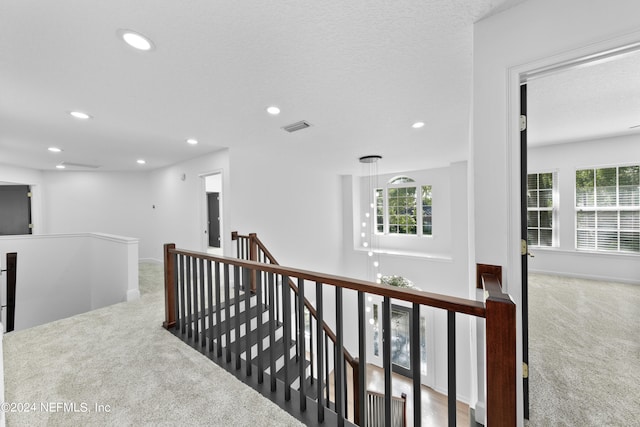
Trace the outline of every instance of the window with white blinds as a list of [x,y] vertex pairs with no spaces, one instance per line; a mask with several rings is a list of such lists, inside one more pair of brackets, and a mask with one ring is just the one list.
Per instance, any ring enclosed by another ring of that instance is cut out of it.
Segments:
[[555,223],[554,219],[556,208],[554,203],[556,190],[555,180],[555,173],[550,172],[546,173],[540,173],[528,174],[527,195],[527,221],[528,231],[527,238],[529,246],[538,246],[549,247],[554,246]]
[[627,252],[636,253],[640,252],[640,166],[634,165],[576,170],[576,248],[585,250]]

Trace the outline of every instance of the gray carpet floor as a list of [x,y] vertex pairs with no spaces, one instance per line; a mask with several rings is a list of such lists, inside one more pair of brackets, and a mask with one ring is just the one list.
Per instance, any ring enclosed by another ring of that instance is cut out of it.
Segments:
[[[287,413],[163,329],[164,306],[161,265],[140,264],[141,300],[115,305],[19,332],[6,334],[4,338],[5,402],[29,404],[29,412],[8,412],[6,416],[8,426],[129,426],[157,425],[266,426],[302,425]],[[531,414],[529,426],[640,426],[640,286],[606,283],[542,275],[530,274],[530,366]]]
[[115,305],[18,332],[6,334],[4,338],[5,402],[29,403],[29,412],[6,413],[7,426],[141,426],[146,425],[259,426],[288,426],[301,425],[296,419],[163,329],[161,325],[164,318],[164,298],[161,265],[140,264],[141,300]]
[[640,285],[619,284],[536,274],[529,275],[530,344],[530,426],[640,426]]

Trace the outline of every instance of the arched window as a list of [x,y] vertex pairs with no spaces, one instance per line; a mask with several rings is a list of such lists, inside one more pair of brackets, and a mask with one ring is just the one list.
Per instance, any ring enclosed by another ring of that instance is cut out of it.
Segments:
[[387,182],[391,185],[403,184],[407,183],[411,183],[415,182],[415,180],[407,176],[397,176],[393,178]]

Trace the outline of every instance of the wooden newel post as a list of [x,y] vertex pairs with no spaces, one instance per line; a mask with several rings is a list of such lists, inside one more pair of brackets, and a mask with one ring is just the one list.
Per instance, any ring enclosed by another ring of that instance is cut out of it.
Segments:
[[487,424],[492,427],[515,426],[517,421],[516,406],[516,306],[507,294],[492,294],[486,299],[486,339],[487,415]]
[[[257,233],[249,233],[249,257],[251,261],[258,262],[258,250]],[[256,285],[257,281],[256,270],[251,270],[251,274],[250,287],[252,293],[256,293]]]
[[170,329],[175,326],[176,322],[175,303],[176,299],[175,292],[175,256],[169,252],[171,249],[175,249],[175,244],[164,244],[164,269],[165,291],[165,320],[163,323],[163,328]]

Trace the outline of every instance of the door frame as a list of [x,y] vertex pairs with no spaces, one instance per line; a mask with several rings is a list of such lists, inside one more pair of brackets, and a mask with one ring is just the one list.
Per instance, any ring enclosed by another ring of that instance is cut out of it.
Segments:
[[[511,294],[518,304],[517,309],[523,315],[523,304],[528,302],[522,291],[522,277],[529,272],[524,270],[521,250],[523,207],[522,209],[521,169],[523,150],[521,144],[520,120],[521,110],[521,97],[520,88],[523,83],[566,69],[583,66],[594,61],[605,61],[612,57],[640,50],[640,31],[586,45],[579,48],[509,68],[507,85],[508,107],[508,132],[505,142],[508,161],[506,175],[508,206],[510,210],[507,247],[508,253],[508,265],[506,281],[507,292]],[[522,344],[523,332],[522,316],[518,318],[516,332]],[[524,362],[523,345],[517,348],[517,358]],[[524,388],[518,388],[518,400],[524,403]],[[523,379],[523,367],[520,363],[517,367],[517,376]],[[528,306],[524,310],[528,313]]]
[[220,201],[219,210],[220,208],[220,249],[224,255],[226,245],[225,243],[227,236],[226,237],[224,214],[225,186],[225,178],[223,169],[217,169],[208,172],[202,173],[198,175],[201,182],[200,189],[201,219],[198,232],[201,236],[202,251],[206,252],[209,247],[208,224],[208,207],[206,181],[207,177],[218,175],[220,176]]
[[[523,371],[528,372],[529,361],[528,314],[528,258],[529,254],[528,245],[528,167],[527,156],[528,152],[527,141],[527,130],[528,126],[527,113],[527,85],[525,81],[520,87],[520,118],[521,122],[520,133],[520,193],[521,203],[520,207],[521,215],[521,283],[522,293],[521,304],[522,326],[522,351]],[[525,419],[529,419],[529,381],[528,374],[523,374],[522,378],[523,386],[523,414]]]

